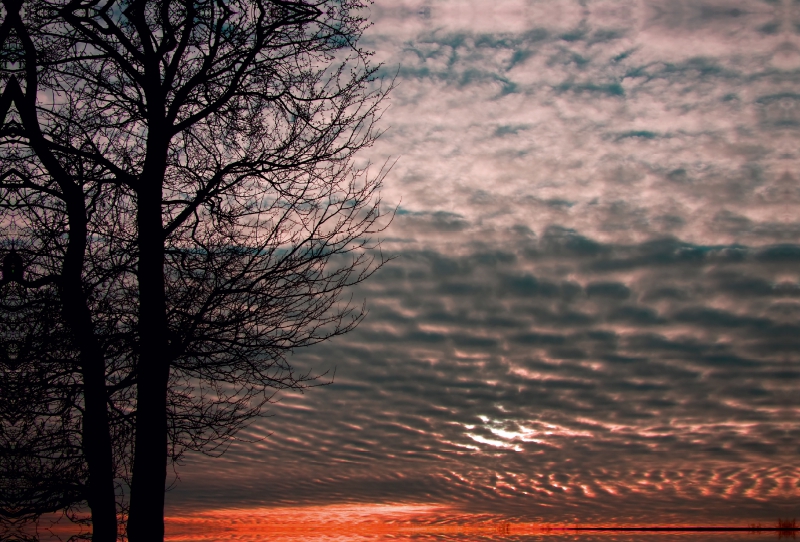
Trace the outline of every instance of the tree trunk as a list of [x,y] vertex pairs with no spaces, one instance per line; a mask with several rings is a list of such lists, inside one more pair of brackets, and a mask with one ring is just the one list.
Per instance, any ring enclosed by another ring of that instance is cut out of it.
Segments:
[[161,542],[164,536],[164,511],[167,464],[167,390],[170,371],[170,364],[164,276],[164,242],[161,209],[163,168],[153,168],[157,172],[152,176],[146,173],[148,167],[141,177],[145,182],[137,194],[137,219],[139,246],[138,279],[139,283],[139,331],[140,351],[137,369],[137,401],[133,473],[131,487],[131,501],[128,531],[130,542]]
[[81,365],[84,383],[85,412],[83,418],[83,449],[89,469],[89,478],[87,492],[87,498],[92,514],[92,542],[117,542],[116,498],[114,488],[112,450],[106,400],[104,359],[95,348],[88,348],[89,352],[82,355]]
[[93,329],[92,318],[83,293],[82,276],[87,232],[85,208],[83,204],[83,194],[77,187],[65,183],[64,186],[73,186],[72,193],[66,198],[70,228],[68,245],[62,271],[61,295],[63,315],[71,330],[78,347],[84,394],[84,412],[82,420],[82,446],[89,473],[86,495],[92,516],[93,533],[92,538],[94,542],[117,542],[116,499],[114,485],[113,453],[110,433],[105,374],[105,361]]

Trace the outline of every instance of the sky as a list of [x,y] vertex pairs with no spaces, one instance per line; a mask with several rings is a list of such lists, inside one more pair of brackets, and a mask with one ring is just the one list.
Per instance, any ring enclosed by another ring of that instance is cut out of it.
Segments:
[[800,121],[800,0],[376,0],[362,45],[374,51],[383,77],[397,77],[381,123],[386,133],[359,160],[376,164],[397,160],[383,186],[383,202],[397,214],[382,238],[384,254],[394,258],[352,294],[367,301],[369,315],[356,331],[293,355],[296,367],[336,373],[332,385],[284,396],[220,458],[188,455],[167,498],[168,514],[212,514],[220,508],[296,510],[317,506],[390,506],[435,516],[501,517],[528,522],[735,524],[800,516],[800,324],[800,160],[796,143]]

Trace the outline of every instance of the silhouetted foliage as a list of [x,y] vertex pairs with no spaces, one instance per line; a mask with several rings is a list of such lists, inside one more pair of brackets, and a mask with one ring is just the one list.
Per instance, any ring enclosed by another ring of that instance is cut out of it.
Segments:
[[[42,345],[27,358],[31,367],[17,377],[20,394],[33,385],[45,388],[29,413],[11,400],[6,420],[16,428],[23,413],[53,441],[60,455],[38,455],[38,463],[20,470],[55,469],[54,477],[32,475],[30,483],[61,499],[42,508],[65,506],[85,500],[92,511],[94,540],[116,540],[121,487],[129,486],[131,541],[163,539],[164,488],[168,460],[177,461],[186,449],[218,454],[280,389],[300,390],[319,382],[311,373],[297,373],[286,358],[292,351],[350,331],[364,316],[363,306],[340,302],[344,289],[366,279],[384,261],[372,255],[370,236],[382,229],[378,194],[382,172],[372,176],[352,165],[355,153],[372,143],[384,91],[371,85],[375,69],[356,43],[366,23],[361,1],[130,1],[116,2],[3,0],[0,120],[0,224],[10,267],[6,289],[45,296],[58,306],[35,313],[55,317],[59,334],[22,325],[3,331],[9,345],[20,329]],[[35,429],[14,429],[12,446],[41,446]],[[22,507],[26,497],[20,494],[10,510]]]

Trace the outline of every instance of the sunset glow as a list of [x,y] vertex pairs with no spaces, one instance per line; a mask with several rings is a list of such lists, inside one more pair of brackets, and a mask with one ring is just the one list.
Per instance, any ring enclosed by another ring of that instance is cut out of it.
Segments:
[[282,542],[761,542],[800,537],[800,194],[800,0],[1,0],[0,10],[0,542]]
[[273,509],[231,510],[218,510],[167,518],[167,541],[214,540],[224,535],[237,540],[258,540],[266,537],[284,539],[314,539],[320,537],[349,538],[353,536],[397,533],[404,529],[411,528],[411,524],[435,516],[440,507],[375,505],[345,506],[332,505],[315,507],[292,507]]
[[[300,540],[333,539],[352,540],[360,537],[371,538],[382,535],[443,534],[472,534],[485,536],[508,535],[512,525],[499,519],[459,513],[441,506],[407,505],[358,505],[342,506],[332,505],[328,506],[243,510],[219,510],[167,518],[168,531],[167,540],[174,542],[229,539],[234,540],[254,540],[273,539]],[[527,523],[513,524],[514,534],[557,532],[558,526]]]
[[[559,524],[528,522],[509,522],[500,517],[463,513],[443,506],[427,505],[338,505],[245,510],[241,509],[215,510],[167,518],[168,531],[167,540],[174,542],[186,542],[212,540],[228,541],[298,540],[365,540],[404,539],[411,537],[479,537],[483,539],[502,539],[512,536],[575,536],[588,531],[572,531],[576,526],[585,529],[654,527],[669,528],[688,528],[690,524],[649,524],[645,525],[600,523],[588,525],[579,523]],[[716,527],[745,528],[744,524],[716,525]]]

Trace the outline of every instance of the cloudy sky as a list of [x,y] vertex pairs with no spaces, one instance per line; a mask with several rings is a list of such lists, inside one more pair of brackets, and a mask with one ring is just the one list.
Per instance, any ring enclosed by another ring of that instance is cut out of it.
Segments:
[[370,13],[374,25],[362,40],[397,83],[381,125],[388,131],[362,160],[397,159],[382,192],[387,206],[399,205],[396,218],[384,235],[383,250],[396,258],[354,293],[368,302],[369,316],[354,333],[297,354],[292,362],[319,372],[335,369],[335,384],[300,395],[287,395],[241,436],[272,436],[258,443],[236,443],[222,459],[189,456],[167,501],[170,514],[231,507],[391,504],[526,521],[733,523],[774,520],[777,515],[800,517],[800,324],[800,171],[797,144],[800,125],[800,1],[790,0],[377,0]]

